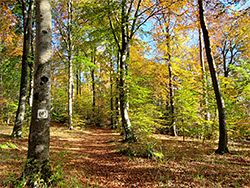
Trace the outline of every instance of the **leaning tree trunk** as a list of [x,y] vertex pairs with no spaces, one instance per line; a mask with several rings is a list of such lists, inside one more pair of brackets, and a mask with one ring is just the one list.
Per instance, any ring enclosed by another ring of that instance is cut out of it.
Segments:
[[29,56],[29,52],[31,36],[32,28],[33,5],[33,0],[30,1],[28,11],[27,13],[27,4],[26,0],[23,0],[22,3],[23,20],[24,32],[23,50],[22,61],[22,66],[21,79],[20,90],[19,103],[16,115],[15,124],[11,136],[16,137],[21,137],[22,133],[22,127],[24,119],[25,113],[26,100],[27,96],[28,79],[29,73],[28,69],[29,61],[28,63]]
[[206,53],[208,62],[214,90],[216,98],[218,111],[219,113],[219,145],[217,151],[216,149],[216,153],[221,153],[219,154],[225,153],[229,153],[228,146],[227,128],[226,124],[225,107],[223,98],[221,92],[217,75],[216,70],[216,68],[212,54],[210,43],[209,35],[205,22],[204,17],[203,2],[202,0],[198,0],[199,7],[200,23],[203,32],[203,36],[205,44]]
[[49,180],[51,173],[50,168],[48,164],[49,160],[50,124],[51,81],[51,73],[52,51],[52,47],[51,43],[52,39],[51,8],[51,0],[36,0],[36,44],[35,67],[35,72],[34,95],[33,101],[32,116],[29,136],[28,157],[27,162],[24,170],[23,177],[34,187],[41,182],[38,180],[44,180],[46,184]]

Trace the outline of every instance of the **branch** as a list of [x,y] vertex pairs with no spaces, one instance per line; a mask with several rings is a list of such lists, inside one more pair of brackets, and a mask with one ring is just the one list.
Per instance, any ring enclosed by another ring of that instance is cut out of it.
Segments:
[[114,38],[120,52],[121,46],[120,48],[120,44],[115,33],[115,32],[112,22],[110,14],[110,4],[109,0],[108,1],[108,6],[109,4],[108,11],[108,15],[109,21],[113,36],[114,36]]

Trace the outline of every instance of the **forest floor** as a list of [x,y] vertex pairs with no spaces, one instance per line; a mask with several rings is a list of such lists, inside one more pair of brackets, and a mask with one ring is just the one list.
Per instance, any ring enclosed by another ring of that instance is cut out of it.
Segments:
[[[63,183],[57,187],[105,187],[109,188],[124,187],[130,188],[135,187],[151,188],[152,187],[238,187],[250,187],[250,142],[230,142],[230,149],[233,154],[219,155],[213,154],[216,147],[215,143],[206,141],[204,144],[201,140],[187,139],[184,143],[181,137],[172,137],[165,135],[156,135],[161,145],[161,151],[165,156],[160,159],[156,159],[142,158],[134,156],[127,156],[121,153],[121,149],[125,144],[121,142],[122,137],[117,133],[109,129],[101,128],[87,128],[84,130],[68,130],[64,127],[54,124],[51,127],[51,139],[50,156],[53,170],[58,173],[62,170],[61,176],[63,179]],[[20,177],[23,169],[27,153],[27,139],[28,131],[24,132],[24,137],[17,139],[9,137],[12,130],[12,126],[0,126],[0,187],[8,187],[11,179]]]

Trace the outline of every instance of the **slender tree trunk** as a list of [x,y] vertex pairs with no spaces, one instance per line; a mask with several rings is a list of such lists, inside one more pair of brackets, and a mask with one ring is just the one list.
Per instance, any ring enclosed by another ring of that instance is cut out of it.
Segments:
[[29,98],[28,100],[30,108],[32,107],[33,100],[34,86],[34,49],[33,44],[34,46],[33,41],[33,35],[32,33],[31,42],[31,61],[29,62],[30,76],[30,83]]
[[116,82],[115,80],[116,85],[115,102],[115,119],[114,124],[118,126],[120,123],[120,118],[119,120],[120,114],[120,108],[119,93],[119,74],[120,70],[119,61],[119,52],[117,55],[117,63]]
[[218,111],[219,115],[219,145],[217,151],[216,149],[216,153],[221,153],[219,154],[225,153],[229,153],[228,146],[227,128],[226,123],[225,107],[223,98],[221,92],[218,79],[217,77],[216,68],[212,54],[210,43],[209,34],[205,23],[204,16],[203,2],[202,0],[198,0],[199,8],[200,22],[203,33],[203,36],[205,44],[206,53],[208,62],[214,90],[216,98]]
[[171,136],[177,136],[177,131],[175,123],[174,112],[174,95],[173,84],[172,71],[172,67],[170,61],[168,65],[169,67],[168,66],[169,72],[169,89],[170,105],[170,114],[171,122],[170,120],[171,130]]
[[120,81],[119,85],[120,97],[120,111],[122,123],[122,126],[124,130],[125,134],[125,140],[128,140],[132,138],[132,133],[130,129],[131,125],[128,114],[128,95],[125,83],[126,65],[127,61],[126,63],[127,55],[126,46],[121,50],[120,67]]
[[[201,109],[204,110],[204,117],[206,121],[209,121],[210,119],[210,114],[208,110],[207,90],[206,86],[207,82],[207,80],[205,66],[204,58],[203,53],[203,48],[202,37],[201,32],[202,32],[200,28],[199,29],[199,54],[200,58],[201,72],[201,77],[203,84],[203,97],[202,95],[203,102],[201,104]],[[203,135],[204,141],[207,137],[206,132],[208,131],[209,127],[207,124],[204,127]]]
[[73,113],[73,97],[72,93],[73,91],[73,72],[72,55],[73,48],[72,43],[72,28],[71,24],[72,20],[72,6],[73,4],[72,0],[68,0],[68,75],[69,79],[68,84],[68,116],[69,120],[68,120],[69,125],[69,129],[72,129],[73,123],[72,117]]
[[164,31],[164,27],[162,30],[166,33],[166,43],[167,51],[165,57],[166,55],[166,60],[168,64],[169,78],[169,100],[170,122],[170,127],[171,125],[170,131],[171,136],[177,136],[177,130],[175,122],[174,111],[174,97],[173,80],[172,72],[171,57],[171,50],[170,41],[171,41],[169,24],[171,20],[171,11],[168,7],[167,18],[165,18],[165,13],[163,13],[163,16],[164,22],[166,26]]
[[80,95],[80,72],[79,68],[80,70],[79,66],[78,69],[76,72],[77,72],[76,75],[76,88],[77,96]]
[[128,92],[126,86],[125,80],[128,67],[127,63],[129,51],[130,40],[128,35],[127,20],[127,9],[126,0],[122,0],[121,25],[121,47],[119,52],[120,54],[119,61],[120,59],[120,78],[119,83],[120,111],[122,127],[123,127],[125,134],[125,140],[135,139],[134,138],[134,136],[131,130],[131,125],[128,113],[129,108],[128,99]]
[[[2,75],[0,70],[0,114],[2,114],[3,110],[3,103],[2,105],[3,98],[3,94],[2,90],[3,92],[2,81]],[[2,65],[2,59],[0,62],[0,65]]]
[[[92,67],[91,70],[92,88],[92,110],[93,114],[91,115],[95,116],[96,99],[96,95],[95,82],[95,67]],[[92,58],[92,62],[95,66],[96,63],[95,62],[95,53],[94,51]]]
[[30,1],[28,11],[27,13],[27,4],[26,0],[23,0],[22,3],[23,20],[24,32],[23,50],[22,61],[22,68],[21,79],[20,90],[19,103],[16,115],[15,124],[11,136],[16,137],[21,137],[22,133],[22,127],[24,119],[25,113],[26,100],[27,96],[28,76],[29,73],[28,70],[29,61],[28,63],[29,54],[30,42],[31,38],[32,26],[33,6],[33,0]]
[[36,44],[35,67],[35,74],[34,93],[31,124],[30,126],[29,141],[27,162],[24,170],[23,177],[34,187],[39,187],[39,180],[43,179],[47,183],[51,174],[50,168],[48,164],[49,162],[50,123],[51,81],[51,73],[52,51],[52,47],[51,43],[52,39],[51,8],[51,0],[36,0]]
[[207,109],[208,102],[207,99],[207,93],[206,84],[207,80],[206,75],[205,65],[203,53],[203,47],[202,40],[201,29],[199,29],[199,50],[201,70],[202,75],[203,87],[204,97],[203,95],[204,101],[204,105],[202,105],[206,108],[205,113],[205,118],[206,120],[210,120],[210,115],[208,110]]
[[110,112],[111,110],[110,119],[110,124],[113,129],[114,127],[114,104],[113,89],[113,63],[111,59],[110,64],[110,70],[111,68],[110,75]]

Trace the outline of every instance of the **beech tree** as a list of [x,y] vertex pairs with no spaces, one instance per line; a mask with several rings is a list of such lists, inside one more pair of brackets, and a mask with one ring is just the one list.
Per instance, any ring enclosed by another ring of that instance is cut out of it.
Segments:
[[67,34],[67,42],[68,60],[68,97],[68,108],[69,124],[69,128],[72,129],[73,123],[72,117],[73,113],[73,102],[72,104],[73,98],[73,72],[72,55],[73,50],[72,37],[72,24],[71,26],[72,18],[72,10],[73,2],[72,0],[68,0],[67,5],[68,3],[68,17]]
[[[15,124],[11,136],[16,137],[21,137],[22,133],[22,127],[24,119],[25,114],[25,110],[27,94],[28,83],[29,73],[28,69],[29,63],[30,44],[31,38],[32,28],[33,8],[33,0],[28,1],[27,0],[23,0],[18,2],[22,5],[23,25],[24,33],[23,45],[22,66],[21,80],[20,89],[19,101],[18,108],[16,114]],[[27,5],[28,3],[28,7],[27,9]]]
[[207,29],[204,17],[204,13],[203,2],[202,0],[198,0],[199,10],[200,22],[201,28],[203,32],[203,36],[205,45],[205,49],[210,72],[212,80],[214,90],[216,98],[218,111],[219,115],[219,146],[216,152],[221,154],[224,153],[229,153],[228,146],[227,128],[226,123],[226,118],[224,101],[222,96],[216,70],[216,66],[213,58],[212,53],[209,36],[208,29]]
[[50,118],[51,84],[51,67],[52,53],[51,42],[52,38],[51,9],[51,0],[36,0],[36,38],[35,71],[34,94],[31,124],[30,126],[29,141],[27,162],[26,164],[23,175],[27,182],[30,184],[36,185],[39,184],[39,180],[43,180],[48,183],[50,175],[51,175],[49,165],[48,166],[49,158],[49,148],[50,122]]
[[[117,1],[112,1],[108,0],[108,15],[113,36],[117,46],[119,55],[118,60],[119,58],[119,91],[120,107],[121,123],[125,133],[125,140],[133,139],[134,135],[131,129],[131,123],[129,117],[129,103],[128,96],[129,92],[127,87],[126,78],[129,68],[130,49],[133,37],[140,27],[148,21],[156,12],[156,7],[161,2],[144,2],[141,0],[135,1],[131,1],[123,0],[116,6]],[[119,7],[119,11],[114,9],[114,7]],[[116,15],[118,11],[119,15]]]

